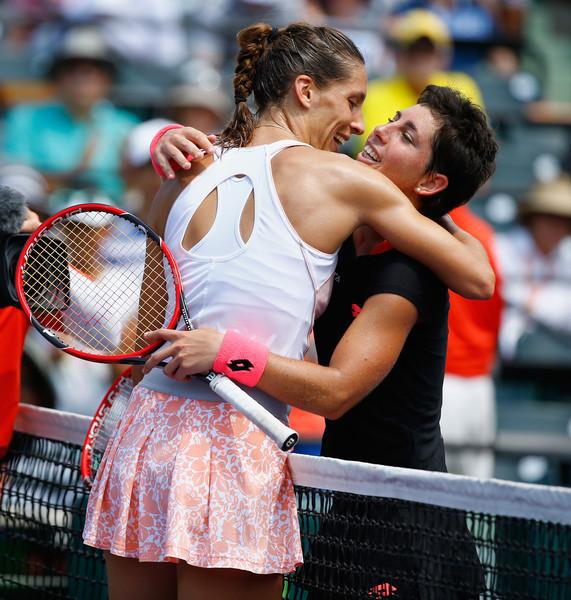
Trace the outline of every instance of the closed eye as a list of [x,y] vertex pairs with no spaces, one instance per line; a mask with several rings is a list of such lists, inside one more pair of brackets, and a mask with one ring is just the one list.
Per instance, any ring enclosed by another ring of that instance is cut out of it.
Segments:
[[349,103],[351,108],[351,110],[359,109],[363,103],[364,101],[364,95],[360,95],[357,97],[352,97],[348,98]]
[[406,130],[402,132],[402,136],[404,140],[405,139],[407,143],[414,145],[415,141],[414,141],[413,137],[408,130]]

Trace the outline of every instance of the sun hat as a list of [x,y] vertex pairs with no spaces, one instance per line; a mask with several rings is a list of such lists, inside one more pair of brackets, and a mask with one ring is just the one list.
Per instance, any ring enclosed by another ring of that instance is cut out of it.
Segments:
[[426,38],[433,43],[435,47],[442,48],[448,48],[451,44],[451,36],[445,22],[433,12],[422,9],[416,9],[407,12],[403,15],[396,18],[389,32],[389,36],[390,40],[402,47],[409,47],[422,38]]
[[94,26],[78,26],[71,29],[66,33],[54,54],[48,69],[48,75],[53,78],[66,64],[70,64],[82,61],[87,61],[98,65],[112,75],[115,71],[115,66],[109,49],[100,32]]
[[523,216],[531,214],[544,214],[571,218],[571,175],[564,174],[556,179],[549,181],[539,183],[532,187],[527,194],[523,197],[519,207],[520,213]]

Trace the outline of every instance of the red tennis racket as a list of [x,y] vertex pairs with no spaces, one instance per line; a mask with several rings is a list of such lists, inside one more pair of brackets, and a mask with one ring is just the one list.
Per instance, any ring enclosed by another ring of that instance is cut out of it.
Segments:
[[[138,218],[118,208],[97,204],[82,204],[60,211],[44,222],[30,237],[19,258],[16,274],[16,287],[22,307],[39,333],[57,347],[78,358],[97,362],[139,365],[145,363],[145,357],[159,347],[160,343],[148,343],[143,336],[145,332],[163,328],[175,329],[181,316],[189,330],[193,328],[186,305],[179,271],[171,252],[159,235]],[[298,435],[253,399],[232,381],[222,375],[211,372],[201,377],[217,395],[237,408],[273,439],[282,450],[291,450],[297,442]]]
[[80,468],[81,475],[86,486],[90,489],[104,452],[110,439],[115,432],[129,402],[133,386],[130,366],[113,382],[99,406],[89,426],[82,449]]

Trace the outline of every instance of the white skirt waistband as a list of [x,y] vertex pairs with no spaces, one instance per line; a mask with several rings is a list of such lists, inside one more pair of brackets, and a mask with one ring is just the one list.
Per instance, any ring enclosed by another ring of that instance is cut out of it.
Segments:
[[[143,378],[139,385],[158,392],[190,399],[195,399],[219,402],[223,400],[211,390],[207,383],[197,378],[193,378],[184,382],[178,381],[165,375],[161,368],[155,368]],[[283,422],[287,424],[290,410],[290,406],[255,388],[251,388],[238,384],[236,384],[261,405]]]

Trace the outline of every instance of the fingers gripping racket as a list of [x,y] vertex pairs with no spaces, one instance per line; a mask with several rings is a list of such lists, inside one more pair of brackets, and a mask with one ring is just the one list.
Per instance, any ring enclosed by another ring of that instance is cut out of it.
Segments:
[[[180,274],[173,256],[161,237],[138,218],[120,209],[101,204],[82,204],[60,211],[47,220],[34,232],[24,247],[17,266],[16,285],[19,299],[33,326],[55,346],[76,357],[97,362],[142,365],[145,357],[160,346],[160,342],[148,343],[143,336],[145,332],[163,328],[175,329],[181,315],[188,330],[193,329],[185,301]],[[298,435],[254,400],[231,380],[222,375],[211,372],[200,376],[220,398],[232,404],[274,440],[282,450],[291,450],[297,442]]]
[[133,386],[130,366],[113,382],[98,408],[89,426],[82,449],[80,465],[81,475],[86,486],[90,489],[104,452],[110,439],[115,432],[129,402]]

